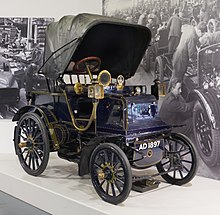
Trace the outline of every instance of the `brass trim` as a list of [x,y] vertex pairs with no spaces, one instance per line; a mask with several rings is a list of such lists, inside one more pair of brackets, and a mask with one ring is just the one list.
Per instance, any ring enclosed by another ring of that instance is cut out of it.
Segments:
[[[110,72],[106,70],[103,70],[99,73],[98,78],[98,82],[99,84],[105,86],[103,87],[109,86],[110,82],[111,84],[111,78],[112,80]],[[109,77],[109,81],[105,84],[104,85],[101,81],[101,78],[102,74],[107,74]]]
[[98,177],[100,180],[104,180],[105,178],[105,173],[101,170],[99,171],[98,172]]
[[83,85],[81,83],[77,82],[76,82],[73,88],[74,88],[74,90],[77,95],[81,95],[83,92]]
[[60,148],[59,143],[59,141],[57,139],[56,132],[55,132],[53,124],[58,122],[54,114],[48,109],[47,109],[53,117],[55,121],[56,122],[50,123],[49,121],[47,117],[47,116],[42,109],[38,108],[38,109],[40,112],[44,117],[44,119],[45,119],[49,129],[49,133],[50,133],[52,139],[53,145],[54,150],[58,150]]
[[27,142],[21,142],[18,144],[19,148],[27,147]]
[[94,120],[96,120],[96,111],[98,103],[97,99],[94,103],[93,101],[93,109],[91,115],[87,124],[85,127],[78,127],[76,123],[76,119],[75,118],[71,107],[69,101],[68,97],[65,91],[63,91],[65,97],[69,112],[71,117],[72,123],[76,130],[77,129],[79,131],[84,131],[88,130]]
[[63,96],[65,95],[61,92],[57,92],[53,93],[44,91],[34,91],[31,93],[39,95],[45,95],[58,96]]
[[93,78],[92,74],[88,65],[86,63],[86,67],[90,77],[91,82],[93,79]]
[[153,150],[149,149],[147,151],[147,155],[149,158],[153,156]]
[[85,118],[75,118],[75,121],[89,121],[91,119]]

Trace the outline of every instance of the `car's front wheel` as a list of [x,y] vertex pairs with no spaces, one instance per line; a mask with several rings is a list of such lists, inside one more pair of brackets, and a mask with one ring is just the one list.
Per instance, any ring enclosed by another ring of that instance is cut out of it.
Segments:
[[96,147],[93,152],[91,156],[90,163],[90,167],[91,179],[95,189],[98,195],[105,201],[109,203],[117,205],[123,202],[128,196],[130,192],[132,184],[132,174],[130,164],[124,152],[117,145],[110,143],[103,143]]

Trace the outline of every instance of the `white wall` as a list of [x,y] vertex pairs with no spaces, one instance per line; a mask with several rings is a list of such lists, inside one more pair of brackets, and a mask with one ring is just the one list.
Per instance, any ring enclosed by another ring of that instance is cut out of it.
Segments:
[[[53,17],[57,20],[61,18],[62,16],[67,15],[75,15],[84,12],[100,14],[102,13],[102,0],[61,0],[62,1],[54,0],[9,0],[7,1],[3,1],[1,5],[1,12],[0,16],[3,17]],[[0,153],[14,153],[13,140],[13,130],[15,123],[12,123],[11,120],[0,120]]]
[[55,19],[59,19],[64,15],[74,15],[79,13],[86,12],[92,13],[101,14],[102,10],[102,0],[19,0],[9,0],[7,1],[2,1],[1,8],[1,12],[0,16],[4,17],[7,16],[17,16],[22,17],[26,16],[31,17],[54,17]]

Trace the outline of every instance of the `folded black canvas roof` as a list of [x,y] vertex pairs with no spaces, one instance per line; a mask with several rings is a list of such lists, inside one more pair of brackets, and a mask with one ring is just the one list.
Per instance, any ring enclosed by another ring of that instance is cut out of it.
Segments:
[[[60,75],[64,73],[70,61],[77,61],[85,57],[96,56],[101,59],[101,69],[108,69],[114,79],[120,74],[124,75],[126,79],[133,76],[151,40],[151,33],[148,28],[140,25],[130,24],[123,20],[110,17],[84,13],[76,16],[69,15],[62,18],[57,22],[51,23],[48,27],[46,33],[46,37],[45,54],[44,58],[45,62],[52,54],[52,56],[44,66],[43,69],[43,73],[50,78],[55,79]],[[59,48],[60,50],[56,52]]]

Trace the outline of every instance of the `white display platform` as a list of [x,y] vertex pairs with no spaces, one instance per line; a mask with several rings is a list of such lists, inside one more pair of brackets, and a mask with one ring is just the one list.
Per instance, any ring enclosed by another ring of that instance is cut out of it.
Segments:
[[26,174],[21,167],[16,156],[12,154],[0,154],[0,190],[1,190],[15,197],[33,205],[45,211],[54,215],[86,214],[93,215],[109,214],[120,215],[124,214],[128,215],[147,214],[161,214],[166,215],[179,214],[177,215],[196,214],[218,214],[220,209],[219,203],[220,189],[220,182],[215,180],[205,178],[196,176],[192,182],[182,187],[170,185],[162,182],[157,189],[143,193],[139,193],[131,191],[130,195],[126,201],[119,205],[115,206],[102,201],[96,193],[89,178],[82,178],[77,175],[77,165],[58,158],[55,154],[51,154],[48,167],[42,176],[38,177],[33,177]]

